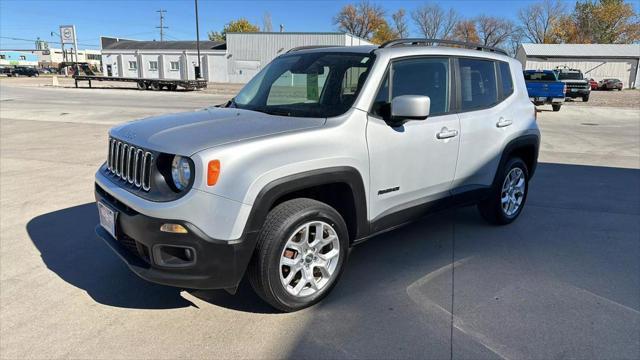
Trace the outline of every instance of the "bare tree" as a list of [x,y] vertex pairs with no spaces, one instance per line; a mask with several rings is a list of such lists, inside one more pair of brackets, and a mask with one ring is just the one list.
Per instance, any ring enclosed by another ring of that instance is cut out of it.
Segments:
[[356,5],[350,4],[344,6],[334,19],[334,23],[341,30],[362,38],[370,39],[372,34],[384,23],[386,22],[384,18],[385,13],[381,6],[375,4],[371,4],[368,0],[363,0]]
[[432,39],[447,39],[451,37],[455,26],[459,18],[458,14],[451,8],[447,11],[443,10],[438,4],[426,4],[414,10],[411,15],[415,23],[424,37]]
[[408,26],[406,22],[405,16],[406,14],[405,10],[401,8],[396,12],[392,16],[393,23],[394,27],[394,31],[399,38],[407,38],[409,34]]
[[481,44],[488,46],[497,47],[505,43],[509,38],[515,27],[511,21],[504,19],[482,15],[476,18],[476,24],[478,36]]
[[518,48],[526,36],[525,35],[525,30],[521,27],[514,27],[509,37],[506,42],[506,49],[509,54],[514,57],[516,56]]
[[272,32],[273,30],[271,18],[271,14],[269,12],[265,12],[263,15],[263,31],[266,32]]
[[560,0],[544,0],[540,2],[532,4],[524,8],[520,9],[518,16],[521,23],[523,34],[527,39],[533,43],[552,43],[555,32],[558,25],[565,12],[565,8]]

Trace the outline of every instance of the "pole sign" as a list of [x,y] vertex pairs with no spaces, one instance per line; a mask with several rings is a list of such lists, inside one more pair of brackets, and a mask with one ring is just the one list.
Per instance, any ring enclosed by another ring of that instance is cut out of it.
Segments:
[[61,43],[64,44],[74,44],[75,42],[75,29],[73,25],[63,25],[61,26],[60,27],[60,33]]

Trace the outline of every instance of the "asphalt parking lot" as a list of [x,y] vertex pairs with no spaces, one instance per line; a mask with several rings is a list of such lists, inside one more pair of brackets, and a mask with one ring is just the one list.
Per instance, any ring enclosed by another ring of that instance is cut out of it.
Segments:
[[[192,292],[148,283],[134,276],[111,250],[93,235],[98,218],[93,200],[93,174],[106,157],[106,131],[114,124],[156,114],[191,110],[224,102],[229,93],[144,92],[125,89],[77,89],[31,86],[0,79],[0,357],[4,358],[286,358],[585,359],[640,359],[640,107],[614,107],[565,104],[560,112],[541,111],[538,117],[543,136],[539,169],[531,184],[527,207],[517,222],[505,227],[488,227],[471,207],[449,211],[368,241],[352,250],[347,270],[330,296],[317,306],[292,314],[273,313],[244,283],[234,297],[223,291]],[[633,100],[640,105],[640,92],[622,92]]]

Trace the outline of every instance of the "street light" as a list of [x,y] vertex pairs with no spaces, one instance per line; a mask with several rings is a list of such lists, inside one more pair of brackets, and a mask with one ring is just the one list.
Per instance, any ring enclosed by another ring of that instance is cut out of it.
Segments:
[[195,2],[195,9],[196,29],[196,33],[197,41],[196,39],[197,52],[198,64],[196,68],[195,69],[195,76],[196,80],[200,79],[201,77],[201,62],[200,51],[199,34],[199,30],[198,9],[198,0],[194,0]]

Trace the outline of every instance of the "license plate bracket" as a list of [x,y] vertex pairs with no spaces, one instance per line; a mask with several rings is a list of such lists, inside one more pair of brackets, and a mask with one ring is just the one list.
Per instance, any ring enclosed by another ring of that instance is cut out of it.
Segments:
[[100,224],[114,239],[117,239],[116,234],[116,223],[118,212],[112,209],[108,206],[101,202],[97,202]]

